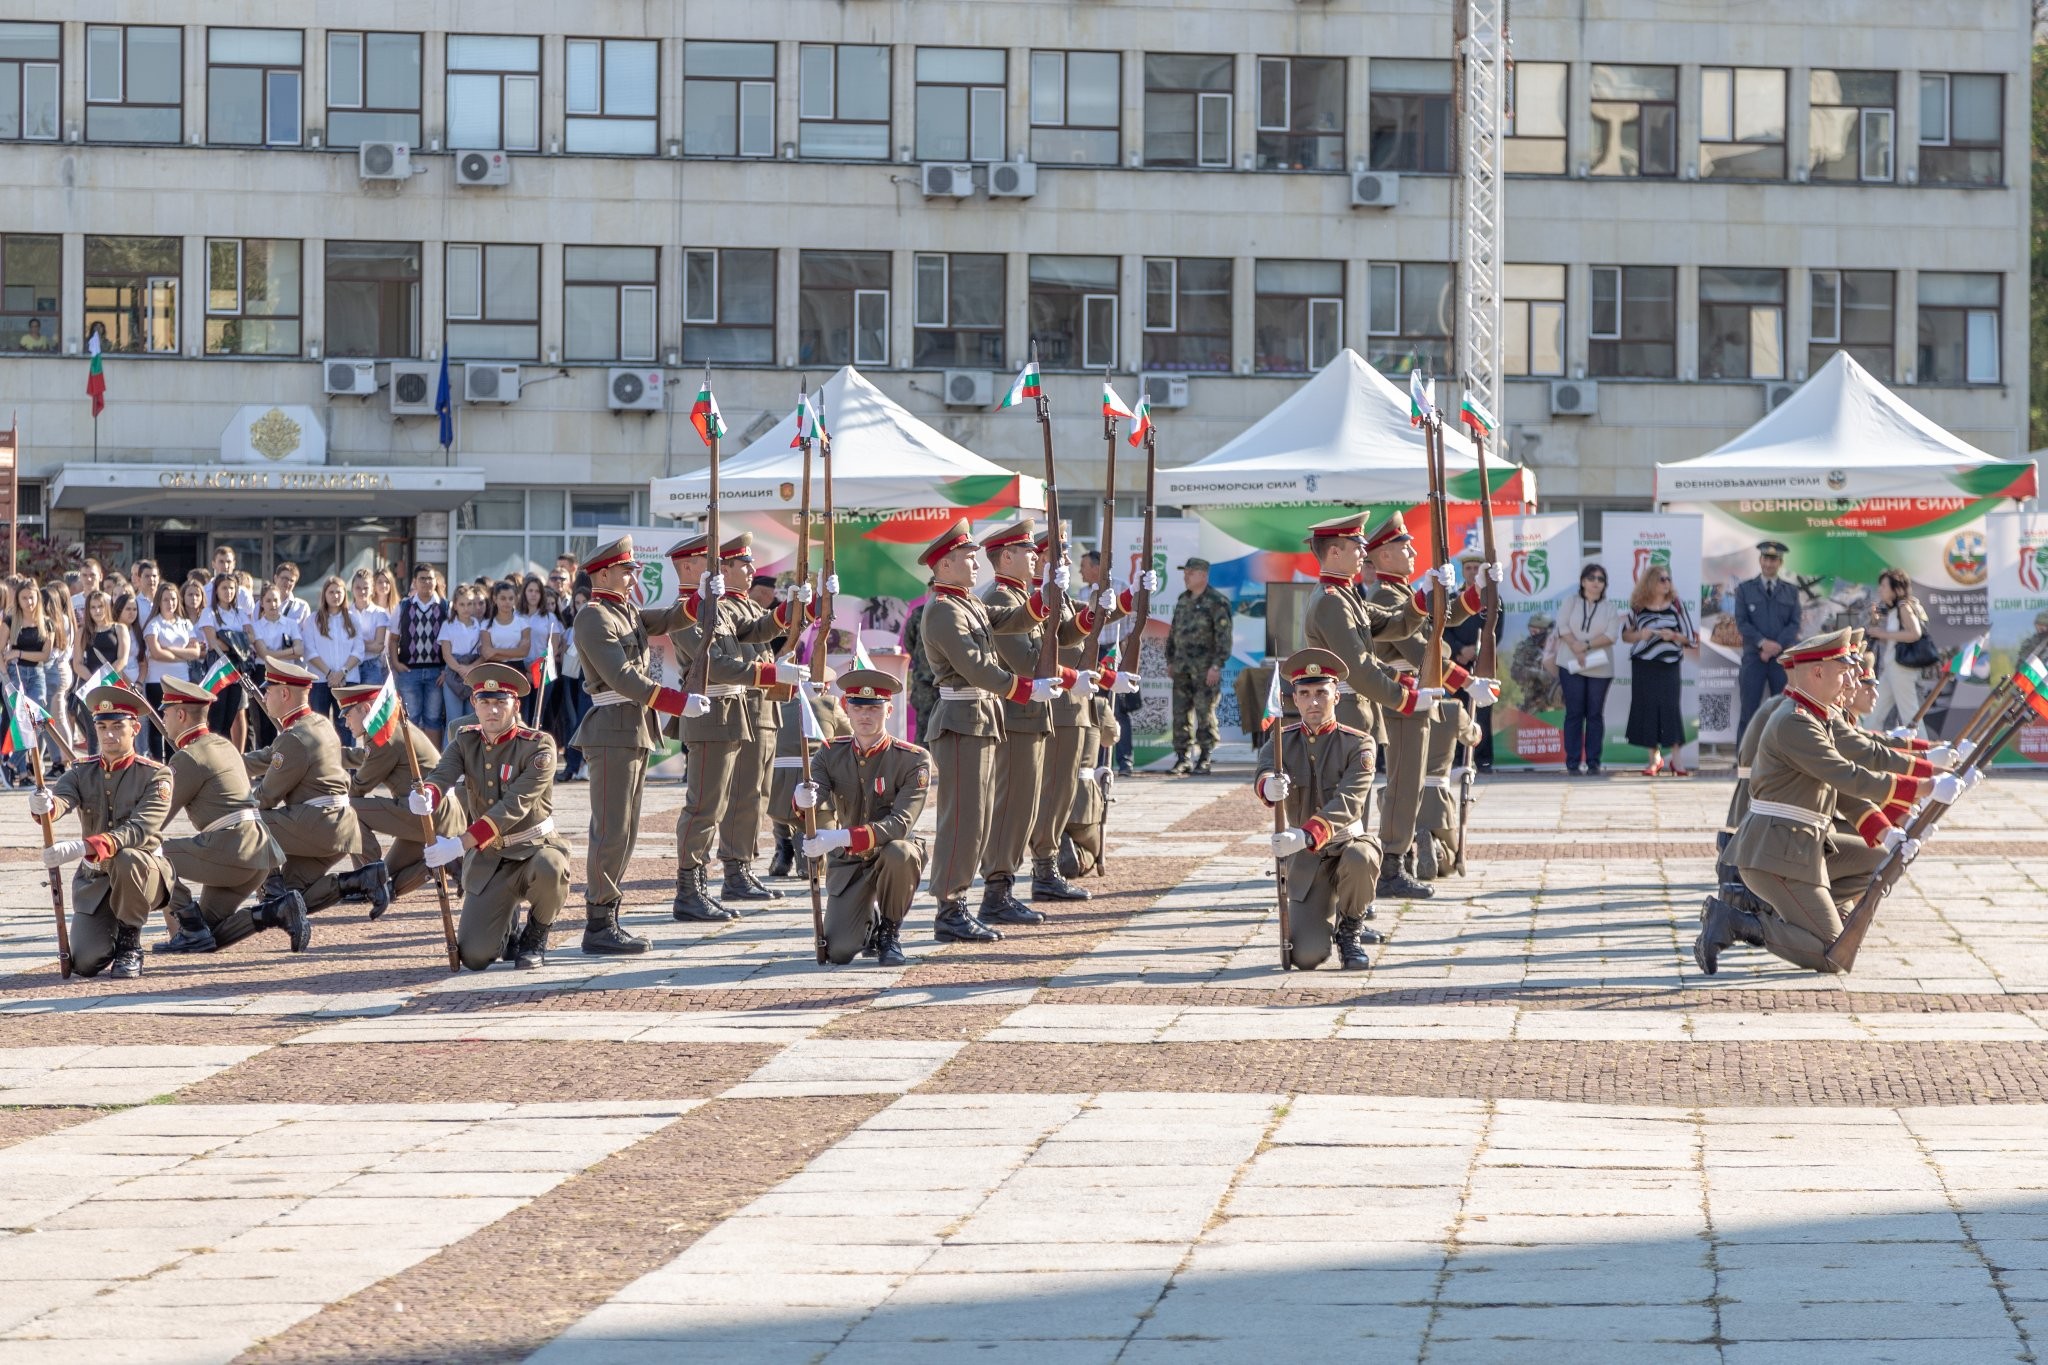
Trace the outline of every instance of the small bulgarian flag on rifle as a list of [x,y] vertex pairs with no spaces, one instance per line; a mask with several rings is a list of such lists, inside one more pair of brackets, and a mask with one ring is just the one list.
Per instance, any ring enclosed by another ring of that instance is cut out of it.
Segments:
[[1949,661],[1949,671],[1959,679],[1982,679],[1989,676],[1990,663],[1986,637],[1979,637],[1970,641],[1957,650]]
[[1284,714],[1280,683],[1280,662],[1277,658],[1274,662],[1261,720],[1261,733],[1265,732],[1281,720]]
[[28,752],[37,748],[36,725],[48,718],[42,707],[24,692],[16,689],[7,695],[7,714],[4,732],[0,732],[0,755],[12,756]]
[[1410,371],[1411,426],[1421,426],[1423,422],[1436,416],[1433,379],[1425,377],[1421,370]]
[[536,692],[543,691],[558,678],[553,649],[545,650],[542,656],[527,665],[527,672],[529,680]]
[[241,673],[224,654],[208,670],[200,685],[217,697],[225,690],[242,679]]
[[100,687],[122,687],[134,690],[113,666],[106,666],[84,677],[74,688],[74,694],[83,705],[90,692]]
[[690,413],[690,420],[704,444],[708,447],[726,434],[726,429],[712,390],[707,366],[701,388]]
[[821,419],[807,391],[800,394],[796,415],[797,428],[789,448],[800,449],[805,442],[817,442],[824,435]]
[[1459,417],[1460,421],[1470,428],[1476,436],[1491,437],[1495,431],[1496,425],[1494,417],[1477,397],[1468,393],[1462,397]]
[[1133,414],[1133,425],[1126,442],[1134,448],[1142,445],[1153,424],[1150,417],[1150,409],[1149,394],[1141,388],[1140,395],[1137,406]]
[[1000,405],[1003,409],[1017,406],[1027,399],[1035,400],[1043,396],[1037,359],[1033,357],[1027,361]]
[[380,747],[391,743],[400,733],[398,697],[391,678],[387,676],[371,703],[364,722],[364,735],[371,745]]
[[2020,666],[2014,676],[2015,685],[2037,715],[2048,720],[2048,669],[2037,656],[2029,656]]
[[1126,405],[1107,378],[1103,382],[1103,415],[1106,419],[1119,417],[1128,418],[1135,415],[1130,407]]

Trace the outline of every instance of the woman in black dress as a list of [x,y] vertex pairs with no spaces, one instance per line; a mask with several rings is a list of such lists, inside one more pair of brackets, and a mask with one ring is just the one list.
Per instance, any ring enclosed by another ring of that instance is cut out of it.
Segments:
[[[1684,738],[1681,692],[1681,661],[1685,651],[1697,647],[1697,636],[1683,603],[1679,601],[1668,568],[1653,565],[1636,584],[1621,639],[1631,647],[1632,691],[1626,737],[1629,743],[1649,750],[1651,757],[1643,775],[1656,777],[1661,771],[1680,778],[1689,775],[1677,762]],[[1671,762],[1666,765],[1663,750],[1671,750]]]

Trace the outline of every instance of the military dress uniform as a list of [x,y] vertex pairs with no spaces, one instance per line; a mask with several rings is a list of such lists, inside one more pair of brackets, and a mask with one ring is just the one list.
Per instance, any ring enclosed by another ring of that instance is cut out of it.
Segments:
[[[431,772],[442,753],[410,719],[400,719],[400,733],[386,744],[351,747],[342,756],[350,771],[349,797],[367,849],[374,857],[378,852],[377,835],[392,841],[383,858],[395,898],[426,884],[431,874],[422,857],[426,844],[420,818],[406,805],[414,772]],[[451,801],[432,815],[432,832],[437,837],[461,831],[463,819],[459,803]],[[344,708],[375,699],[382,684],[356,684],[337,689],[334,698]]]
[[[1061,843],[1072,825],[1077,794],[1083,786],[1101,789],[1093,774],[1099,753],[1102,719],[1115,693],[1115,661],[1106,645],[1093,657],[1085,657],[1088,635],[1095,633],[1098,614],[1106,625],[1127,615],[1134,599],[1128,590],[1113,596],[1104,607],[1105,588],[1084,586],[1079,607],[1071,606],[1071,628],[1061,630],[1058,664],[1093,679],[1090,696],[1067,691],[1049,701],[1051,729],[1028,846],[1032,864],[1031,899],[1087,900],[1091,893],[1067,881],[1061,866]],[[1042,532],[1036,540],[1042,554],[1049,550],[1050,535]],[[1095,854],[1100,855],[1100,830],[1088,836]],[[1114,722],[1110,720],[1113,747]]]
[[[382,913],[391,895],[385,865],[374,860],[351,872],[336,874],[329,869],[356,850],[359,837],[339,735],[330,719],[303,707],[275,721],[279,734],[270,746],[243,755],[249,775],[257,781],[256,800],[267,829],[284,853],[283,867],[273,875],[273,893],[288,889],[299,891],[310,914],[340,901],[368,901],[373,917]],[[310,688],[314,675],[292,663],[274,660],[267,668],[267,683]]]
[[[792,818],[792,799],[801,774],[802,754],[807,749],[814,757],[828,741],[848,733],[848,720],[832,693],[820,689],[808,703],[794,687],[788,699],[782,702],[773,763],[768,804],[772,824],[775,853],[768,875],[780,878],[798,873],[800,828]],[[807,739],[800,708],[809,704],[820,739]],[[825,671],[827,684],[837,679],[836,673],[828,667]]]
[[[1191,770],[1206,773],[1209,757],[1220,740],[1217,711],[1221,685],[1208,683],[1207,670],[1224,667],[1230,658],[1233,638],[1231,607],[1227,598],[1211,584],[1198,594],[1184,592],[1176,599],[1165,654],[1172,687],[1174,771],[1190,771],[1187,753],[1192,744],[1198,751]],[[1205,558],[1191,558],[1178,568],[1208,570],[1211,566]]]
[[[174,750],[165,765],[172,779],[164,824],[183,812],[197,832],[189,836],[163,839],[162,852],[174,873],[170,904],[180,932],[153,947],[164,952],[206,952],[231,945],[263,928],[283,929],[294,952],[303,951],[310,941],[310,924],[301,892],[288,889],[245,908],[245,904],[286,861],[283,852],[264,824],[241,752],[225,737],[213,732],[203,723],[172,739]],[[162,683],[165,703],[208,706],[215,700],[209,690],[175,677]]]
[[[865,949],[877,955],[883,965],[901,965],[900,928],[921,879],[927,854],[923,840],[914,833],[931,785],[931,756],[925,749],[884,735],[867,750],[849,733],[829,740],[813,758],[811,800],[822,810],[826,801],[845,837],[825,857],[826,903],[824,913],[827,961],[843,965]],[[850,704],[875,704],[898,694],[901,684],[880,670],[852,670],[840,682]],[[791,805],[775,807],[781,817],[801,819],[799,786],[791,784]]]
[[[115,764],[97,756],[80,756],[49,789],[53,822],[75,810],[83,838],[59,843],[43,852],[46,867],[76,858],[83,859],[70,877],[71,917],[69,933],[74,972],[92,978],[113,963],[113,977],[128,979],[140,974],[140,931],[151,915],[168,904],[175,875],[162,853],[161,831],[170,804],[171,775],[167,767],[135,753]],[[140,725],[141,699],[123,687],[99,687],[87,694],[86,708],[96,716],[109,711],[126,712]]]
[[[1379,842],[1364,825],[1371,787],[1370,734],[1334,720],[1311,732],[1302,722],[1287,723],[1261,747],[1255,790],[1269,809],[1273,807],[1271,774],[1285,772],[1289,786],[1284,799],[1287,824],[1305,835],[1306,846],[1286,858],[1285,878],[1290,910],[1291,960],[1297,969],[1312,970],[1327,960],[1334,941],[1348,970],[1368,965],[1360,940],[1378,880],[1381,857]],[[1350,673],[1344,662],[1326,650],[1308,647],[1279,664],[1290,686],[1305,679],[1344,678]]]
[[[1113,753],[1120,731],[1115,712],[1115,694],[1105,688],[1092,697],[1082,738],[1083,762],[1070,803],[1065,831],[1057,852],[1058,870],[1064,878],[1076,878],[1101,872],[1106,844],[1106,822],[1110,800],[1111,767],[1091,767],[1087,758],[1094,753]],[[1105,666],[1113,666],[1113,661],[1105,647]]]
[[[515,723],[494,740],[480,723],[459,729],[422,785],[431,807],[439,808],[448,794],[461,789],[464,809],[478,813],[462,833],[475,845],[462,874],[463,904],[456,938],[463,966],[478,972],[503,957],[527,968],[543,963],[548,931],[566,901],[570,883],[570,849],[551,818],[557,750],[547,733]],[[522,672],[504,665],[488,664],[472,671],[471,682],[476,695],[526,696],[531,686]],[[443,836],[427,854],[437,864],[461,855],[461,838]],[[523,900],[530,908],[523,930],[518,923],[518,907]]]
[[[648,754],[659,744],[658,714],[681,715],[685,707],[684,693],[661,685],[649,674],[649,628],[666,632],[672,612],[643,613],[618,593],[596,589],[574,619],[572,631],[582,668],[585,688],[592,705],[569,742],[584,752],[589,777],[590,807],[586,872],[586,922],[583,951],[602,954],[644,953],[649,943],[618,928],[624,892],[621,884],[638,829]],[[599,547],[580,567],[592,575],[635,558],[629,537]]]
[[[1736,587],[1734,614],[1743,645],[1739,675],[1738,734],[1745,729],[1766,695],[1779,695],[1787,684],[1783,654],[1765,661],[1759,648],[1764,640],[1773,640],[1787,649],[1800,639],[1802,612],[1799,588],[1781,577],[1760,575],[1740,582]],[[1756,546],[1760,553],[1775,553],[1781,557],[1788,551],[1784,543],[1768,539]]]

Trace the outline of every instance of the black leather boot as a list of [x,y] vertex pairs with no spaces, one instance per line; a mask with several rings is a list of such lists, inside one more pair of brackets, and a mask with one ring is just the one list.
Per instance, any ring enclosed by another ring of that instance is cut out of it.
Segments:
[[301,953],[310,945],[311,931],[311,920],[301,892],[288,890],[278,895],[266,898],[257,908],[254,917],[259,926],[280,929],[288,935],[290,952]]
[[1054,857],[1034,858],[1031,891],[1031,898],[1065,901],[1084,901],[1091,898],[1090,892],[1067,881],[1056,866]]
[[755,877],[747,860],[727,859],[723,861],[724,875],[720,895],[724,900],[765,901],[778,901],[783,899],[782,893],[767,887]]
[[677,888],[672,905],[672,915],[675,920],[687,922],[722,922],[736,917],[736,913],[728,913],[722,905],[706,894],[707,878],[704,867],[685,867],[678,869]]
[[1192,770],[1192,766],[1185,752],[1177,750],[1175,754],[1175,762],[1168,771],[1173,775],[1188,775]]
[[968,912],[964,898],[958,897],[941,901],[934,922],[934,937],[936,941],[981,942],[993,942],[1001,939],[1002,934]]
[[650,945],[647,939],[625,932],[618,924],[618,904],[586,905],[586,925],[581,944],[581,951],[588,955],[634,955],[646,952]]
[[1701,928],[1693,946],[1693,956],[1701,971],[1709,976],[1717,974],[1719,954],[1738,941],[1747,941],[1754,934],[1754,941],[1761,942],[1761,929],[1754,914],[1737,908],[1718,896],[1710,896],[1702,903]]
[[1376,886],[1377,898],[1416,899],[1428,899],[1434,896],[1433,888],[1410,875],[1404,868],[1398,865],[1383,870]]
[[1070,835],[1063,833],[1060,838],[1055,865],[1060,876],[1070,879],[1081,876],[1081,870],[1079,850]]
[[1011,878],[1006,876],[985,880],[980,917],[987,924],[1042,924],[1046,918],[1044,914],[1036,911],[1014,897]]
[[1203,746],[1198,752],[1191,769],[1192,775],[1209,775],[1211,771],[1211,750]]
[[344,901],[367,901],[370,907],[369,918],[374,921],[385,913],[391,902],[391,886],[386,867],[382,859],[366,863],[355,871],[339,875],[335,880]]
[[550,926],[538,924],[529,910],[524,927],[515,942],[514,962],[517,969],[525,970],[540,967],[546,963],[546,949]]
[[768,877],[773,878],[788,878],[794,869],[797,850],[794,838],[778,829],[775,835],[775,848],[768,870]]
[[122,980],[138,978],[142,972],[142,958],[140,950],[140,927],[123,923],[117,928],[107,969],[110,979]]
[[1339,954],[1341,970],[1350,971],[1366,970],[1370,965],[1370,958],[1362,942],[1361,920],[1347,917],[1339,920],[1335,937]]
[[883,917],[876,927],[873,941],[878,967],[904,967],[909,961],[901,949],[899,925]]
[[178,932],[170,938],[152,943],[151,948],[153,953],[202,953],[215,951],[218,946],[211,930],[195,902],[188,901],[172,907],[179,926]]

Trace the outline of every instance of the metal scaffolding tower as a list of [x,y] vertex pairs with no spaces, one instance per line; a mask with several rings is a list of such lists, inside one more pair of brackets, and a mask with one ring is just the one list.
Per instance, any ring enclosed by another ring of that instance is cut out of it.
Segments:
[[1456,222],[1460,308],[1457,320],[1458,370],[1465,391],[1478,397],[1500,424],[1500,437],[1506,437],[1502,384],[1502,276],[1504,241],[1502,151],[1509,73],[1507,0],[1455,0],[1454,39],[1460,171]]

